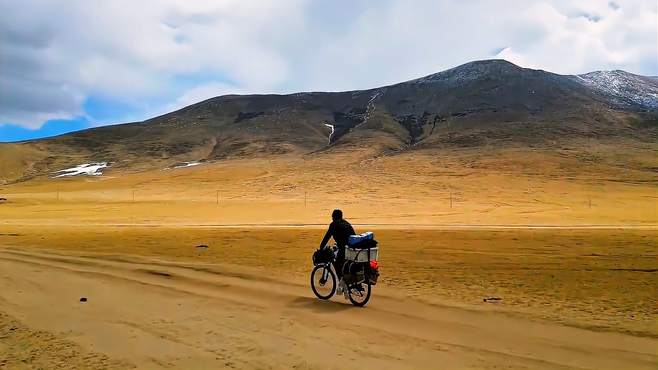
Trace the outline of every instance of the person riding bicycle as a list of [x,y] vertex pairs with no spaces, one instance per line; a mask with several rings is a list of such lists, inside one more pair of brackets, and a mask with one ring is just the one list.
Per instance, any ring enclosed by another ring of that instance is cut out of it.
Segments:
[[320,245],[321,249],[326,247],[326,244],[332,236],[336,243],[338,251],[334,264],[335,271],[340,281],[338,285],[339,293],[343,290],[342,268],[345,260],[345,248],[348,243],[349,236],[356,234],[350,223],[343,218],[343,212],[339,209],[337,209],[332,212],[332,221]]

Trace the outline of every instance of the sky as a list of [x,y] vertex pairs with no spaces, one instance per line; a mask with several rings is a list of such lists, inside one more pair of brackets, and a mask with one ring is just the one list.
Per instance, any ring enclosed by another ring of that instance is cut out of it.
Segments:
[[654,0],[433,0],[139,0],[20,0],[0,0],[0,142],[39,138],[101,125],[141,121],[216,96],[227,94],[280,93],[365,89],[417,78],[475,60],[501,58],[522,66],[564,74],[619,69],[642,75],[658,75],[658,2]]

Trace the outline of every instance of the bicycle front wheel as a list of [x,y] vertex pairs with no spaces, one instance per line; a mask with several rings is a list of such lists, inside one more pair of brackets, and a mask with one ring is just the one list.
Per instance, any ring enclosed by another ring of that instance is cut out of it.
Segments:
[[319,265],[314,267],[311,273],[311,287],[314,294],[320,299],[326,300],[331,298],[335,294],[337,285],[336,282],[336,276],[335,274],[328,265]]

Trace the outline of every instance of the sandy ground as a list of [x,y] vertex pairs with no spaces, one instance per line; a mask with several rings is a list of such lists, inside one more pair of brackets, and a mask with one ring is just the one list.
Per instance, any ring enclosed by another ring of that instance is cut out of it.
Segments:
[[[656,230],[407,230],[375,229],[382,246],[382,281],[376,286],[374,298],[365,309],[355,309],[339,297],[323,303],[314,298],[308,286],[309,256],[323,230],[314,228],[104,227],[12,227],[0,239],[0,313],[4,329],[0,357],[7,368],[66,367],[69,358],[76,359],[78,368],[274,368],[344,369],[348,368],[427,369],[440,362],[447,368],[547,368],[633,369],[654,368],[658,361],[657,289]],[[481,302],[488,295],[503,298],[496,304]],[[199,244],[208,244],[208,250],[194,247]]]
[[[502,368],[655,369],[658,365],[658,192],[655,157],[601,149],[589,159],[562,149],[557,153],[504,151],[494,156],[471,153],[420,153],[362,160],[336,156],[225,161],[169,171],[126,172],[110,169],[101,177],[52,180],[43,178],[0,187],[0,240],[0,369],[71,368],[294,369],[467,369]],[[368,307],[357,310],[339,297],[327,303],[316,300],[309,289],[310,254],[317,246],[331,210],[340,206],[359,231],[374,229],[381,244],[381,280]],[[495,304],[482,302],[485,297],[501,297]]]
[[[438,364],[445,368],[529,368],[654,369],[658,339],[600,332],[538,322],[484,309],[477,310],[425,304],[403,298],[386,288],[378,289],[371,305],[366,309],[355,309],[338,299],[323,303],[313,298],[305,282],[251,269],[192,263],[182,263],[132,256],[91,258],[41,252],[28,252],[5,249],[0,252],[1,307],[7,314],[55,336],[41,336],[19,326],[15,330],[3,333],[3,354],[12,354],[2,362],[6,368],[21,368],[23,359],[36,357],[49,368],[68,368],[70,364],[64,351],[75,354],[81,367],[136,368],[213,368],[402,369],[434,368]],[[25,331],[38,340],[21,345],[16,342],[25,341]],[[90,299],[85,303],[78,302],[81,295]]]

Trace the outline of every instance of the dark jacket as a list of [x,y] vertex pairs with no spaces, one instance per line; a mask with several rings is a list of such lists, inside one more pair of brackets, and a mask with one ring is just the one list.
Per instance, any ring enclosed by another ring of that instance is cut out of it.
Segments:
[[328,229],[321,243],[320,248],[324,248],[327,243],[332,236],[341,250],[347,245],[349,236],[356,234],[353,228],[349,222],[343,219],[334,221],[330,224]]

